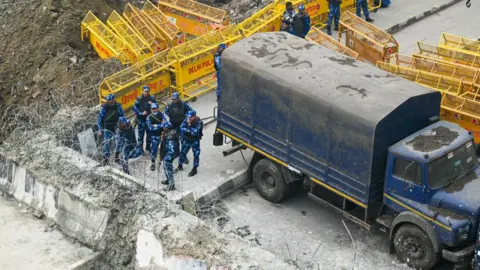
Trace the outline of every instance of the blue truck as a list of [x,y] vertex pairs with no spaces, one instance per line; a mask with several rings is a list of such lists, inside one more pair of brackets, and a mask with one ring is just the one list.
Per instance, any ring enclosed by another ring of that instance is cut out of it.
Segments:
[[472,263],[479,221],[480,193],[479,169],[472,134],[455,124],[439,120],[441,105],[441,93],[431,90],[305,40],[281,32],[277,33],[258,33],[231,46],[222,55],[222,89],[217,111],[217,125],[213,140],[214,145],[222,145],[230,138],[233,146],[224,155],[246,148],[255,151],[248,171],[255,187],[261,197],[273,202],[284,200],[301,188],[307,189],[309,198],[333,209],[369,230],[380,229],[389,233],[390,252],[395,252],[400,260],[417,269],[431,269],[442,257],[454,264],[457,269],[468,266]]

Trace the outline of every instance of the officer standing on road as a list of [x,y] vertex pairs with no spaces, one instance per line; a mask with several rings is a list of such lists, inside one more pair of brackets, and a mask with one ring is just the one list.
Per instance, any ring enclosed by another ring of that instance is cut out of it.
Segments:
[[142,95],[138,97],[133,107],[133,111],[135,112],[136,116],[135,121],[138,127],[138,143],[143,152],[144,148],[143,148],[145,132],[147,136],[146,141],[146,151],[150,151],[151,141],[150,135],[146,123],[146,117],[150,114],[151,110],[150,108],[152,103],[156,103],[155,97],[150,94],[150,86],[144,86]]
[[158,109],[159,107],[157,103],[151,103],[151,114],[147,116],[146,122],[148,128],[151,135],[151,165],[150,170],[155,171],[155,163],[158,151],[159,146],[161,142],[161,135],[163,128],[162,124],[165,120],[164,116]]
[[199,166],[200,146],[200,141],[203,135],[203,122],[196,114],[196,110],[190,110],[186,118],[183,122],[181,126],[181,134],[183,138],[182,143],[182,149],[179,160],[179,164],[178,169],[179,171],[183,170],[183,164],[187,154],[191,147],[193,152],[194,160],[193,168],[188,175],[189,177],[193,176],[197,174],[197,167]]
[[217,97],[217,102],[219,101],[220,95],[220,77],[221,59],[221,55],[226,48],[226,44],[223,44],[223,43],[219,45],[217,51],[214,56],[214,66],[216,71],[217,83],[216,93]]
[[[110,154],[110,144],[111,140],[114,136],[115,132],[118,122],[119,118],[124,116],[123,110],[120,104],[116,102],[113,94],[109,94],[106,98],[106,103],[101,106],[100,112],[97,121],[98,129],[98,137],[101,137],[103,134],[103,145],[104,143],[103,152],[103,166],[107,165],[109,160]],[[120,163],[119,156],[119,150],[116,146],[115,157],[115,161]]]
[[[181,100],[179,95],[176,91],[172,95],[172,100],[167,106],[164,113],[168,116],[171,123],[176,130],[177,134],[181,134],[180,127],[182,123],[186,117],[187,113],[192,110],[192,109],[188,103]],[[181,144],[177,143],[175,157],[177,157],[180,153],[180,145]],[[189,163],[188,159],[186,159],[185,164]],[[180,138],[181,141],[184,138]]]
[[299,12],[294,16],[293,29],[294,32],[296,36],[303,38],[305,38],[308,33],[310,30],[311,26],[311,22],[309,14],[305,11],[305,6],[304,4],[300,4],[298,8]]
[[143,149],[137,146],[137,142],[134,129],[131,125],[129,120],[124,117],[119,117],[119,126],[117,130],[117,136],[116,134],[117,142],[117,148],[121,151],[122,155],[121,164],[122,164],[122,168],[125,173],[130,174],[128,164],[128,160],[132,158],[136,158],[141,156]]
[[282,24],[280,28],[281,31],[286,31],[292,34],[293,34],[293,26],[294,18],[296,13],[293,5],[292,2],[287,2],[286,5],[286,9],[283,14],[282,20]]
[[357,0],[356,5],[356,15],[361,18],[361,11],[362,9],[365,16],[367,22],[373,22],[374,20],[369,17],[368,2],[367,0]]
[[164,157],[164,169],[166,180],[161,183],[167,186],[164,191],[170,191],[175,190],[174,175],[173,164],[172,164],[175,156],[176,144],[178,144],[178,139],[179,135],[173,127],[173,125],[168,121],[163,124],[163,138],[162,143],[163,147],[160,148],[165,152],[160,155]]
[[332,35],[331,27],[332,23],[332,20],[334,20],[335,26],[334,30],[338,32],[339,26],[340,10],[340,6],[342,2],[342,0],[329,0],[329,11],[327,25],[327,33],[328,35]]

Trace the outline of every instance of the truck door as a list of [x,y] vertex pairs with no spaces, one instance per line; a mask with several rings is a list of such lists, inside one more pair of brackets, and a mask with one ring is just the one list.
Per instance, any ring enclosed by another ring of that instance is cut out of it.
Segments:
[[388,193],[398,195],[407,199],[413,200],[420,203],[424,202],[425,195],[424,197],[425,186],[423,180],[424,179],[422,166],[416,162],[407,160],[401,157],[391,156],[389,164],[390,176],[388,187],[387,189]]

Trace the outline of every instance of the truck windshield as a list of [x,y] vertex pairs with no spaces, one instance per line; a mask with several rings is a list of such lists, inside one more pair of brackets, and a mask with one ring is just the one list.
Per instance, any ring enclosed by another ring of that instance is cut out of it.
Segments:
[[444,186],[448,184],[463,175],[471,171],[475,166],[476,162],[474,145],[473,142],[469,142],[464,145],[451,152],[444,156],[436,160],[431,162],[428,166],[428,179],[429,185],[431,189],[436,189]]

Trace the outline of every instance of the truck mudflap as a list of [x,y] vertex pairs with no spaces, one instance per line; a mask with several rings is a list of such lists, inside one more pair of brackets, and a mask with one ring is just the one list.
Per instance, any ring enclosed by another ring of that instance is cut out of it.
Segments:
[[451,251],[444,249],[442,252],[442,257],[448,261],[457,264],[470,263],[474,254],[475,250],[475,243],[472,243],[472,244],[460,250],[456,251]]

